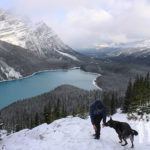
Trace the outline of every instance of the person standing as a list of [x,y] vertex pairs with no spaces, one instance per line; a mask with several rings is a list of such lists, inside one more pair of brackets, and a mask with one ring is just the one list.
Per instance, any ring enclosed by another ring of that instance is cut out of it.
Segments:
[[90,105],[90,114],[91,122],[93,126],[95,132],[94,137],[95,135],[95,139],[100,139],[100,132],[101,128],[100,123],[103,118],[103,122],[102,126],[104,127],[106,122],[106,108],[102,101],[100,100],[96,100],[95,102]]

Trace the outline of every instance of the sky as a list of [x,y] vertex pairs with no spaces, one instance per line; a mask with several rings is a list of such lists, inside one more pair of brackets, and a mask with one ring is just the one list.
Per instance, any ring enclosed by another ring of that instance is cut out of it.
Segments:
[[34,21],[40,21],[42,20],[48,24],[58,35],[64,42],[70,46],[75,49],[85,48],[102,47],[109,46],[120,43],[124,43],[143,40],[150,39],[150,0],[0,0],[0,8],[8,10],[12,10],[21,15],[28,16]]

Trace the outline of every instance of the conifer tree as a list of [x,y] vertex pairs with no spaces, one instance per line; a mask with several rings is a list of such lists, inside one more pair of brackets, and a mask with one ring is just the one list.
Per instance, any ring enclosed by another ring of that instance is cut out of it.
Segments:
[[83,119],[87,118],[87,110],[85,105],[81,105],[81,103],[78,107],[77,112],[76,111],[77,116]]
[[64,103],[62,109],[61,117],[63,117],[63,118],[67,116],[67,113],[66,108]]
[[34,121],[32,117],[32,114],[31,116],[30,124],[30,128],[31,130],[34,126],[35,128],[35,124]]
[[16,125],[16,132],[17,132],[23,129],[21,125]]
[[51,104],[49,102],[48,109],[48,123],[47,121],[48,124],[52,122],[52,115]]
[[77,114],[75,110],[72,111],[72,116],[75,117],[76,115]]
[[150,99],[150,79],[149,74],[148,72],[145,78],[141,75],[142,76],[137,75],[135,80],[133,84],[133,85],[132,87],[130,82],[128,85],[128,86],[125,96],[125,98],[123,110],[124,112],[128,112],[132,113],[133,112],[137,112],[139,114],[143,114],[144,112],[148,113],[149,112],[148,110]]
[[47,111],[47,106],[44,106],[44,110],[43,113],[44,121],[43,119],[44,123],[47,123],[48,122],[48,118],[47,114],[48,110]]
[[40,123],[39,115],[38,112],[36,112],[35,117],[35,126],[38,126]]
[[53,120],[59,119],[60,117],[60,100],[59,97],[55,105],[54,106],[53,116]]
[[44,113],[43,114],[44,118],[44,122],[48,124],[50,123],[52,118],[51,117],[51,107],[50,104],[47,108],[47,106],[44,106]]
[[61,114],[60,113],[60,99],[58,98],[56,106],[56,118],[59,119]]
[[110,107],[110,114],[112,115],[116,113],[116,103],[115,94],[113,92],[112,95]]
[[123,107],[123,112],[125,113],[129,112],[130,102],[131,104],[132,98],[132,91],[133,93],[132,86],[131,78],[128,83],[128,86],[126,91],[125,96]]
[[3,125],[1,118],[1,111],[0,114],[0,131],[2,129],[2,125]]

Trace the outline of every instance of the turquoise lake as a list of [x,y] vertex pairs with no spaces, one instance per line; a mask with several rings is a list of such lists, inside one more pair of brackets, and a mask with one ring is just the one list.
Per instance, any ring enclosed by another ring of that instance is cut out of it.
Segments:
[[79,69],[67,69],[69,70],[64,70],[48,71],[37,73],[35,75],[25,78],[17,80],[8,81],[2,82],[0,82],[0,109],[1,109],[10,104],[16,101],[27,98],[35,96],[52,90],[58,86],[65,84],[69,84],[81,88],[88,90],[98,89],[96,88],[98,87],[94,86],[93,82],[99,75],[97,74],[89,73],[82,71]]

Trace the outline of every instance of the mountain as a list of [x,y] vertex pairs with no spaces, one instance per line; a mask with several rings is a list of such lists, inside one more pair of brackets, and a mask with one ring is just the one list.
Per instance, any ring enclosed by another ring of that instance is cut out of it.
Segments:
[[13,45],[2,41],[0,41],[0,79],[1,81],[5,80],[16,79],[26,76],[27,76],[33,73],[43,69],[44,69],[44,66],[46,70],[46,68],[47,62],[40,58],[37,59],[37,56],[32,53],[31,51],[27,51],[27,50],[18,46]]
[[[65,150],[77,150],[82,148],[82,150],[89,150],[87,149],[94,150],[101,149],[106,150],[110,150],[131,149],[131,144],[129,139],[127,139],[128,143],[129,144],[124,147],[123,148],[119,142],[118,143],[119,139],[114,129],[107,127],[102,128],[101,131],[101,136],[100,140],[95,140],[92,135],[94,133],[89,116],[88,119],[83,119],[76,117],[69,116],[69,117],[57,120],[50,124],[43,124],[32,129],[25,129],[15,133],[13,133],[8,136],[3,135],[2,139],[0,142],[0,149],[5,150],[14,150],[18,149],[25,150],[54,150],[54,149],[58,150],[62,150],[62,148]],[[149,150],[150,139],[149,138],[150,129],[149,128],[149,122],[143,121],[132,121],[127,120],[126,115],[127,114],[120,114],[118,113],[111,117],[115,120],[124,122],[128,122],[132,128],[138,131],[139,135],[140,136],[135,136],[134,141],[135,149],[138,150],[144,149],[145,150]]]
[[122,43],[118,44],[113,43],[109,45],[103,45],[105,46],[97,45],[96,47],[83,49],[78,49],[77,51],[85,55],[91,56],[91,57],[108,56],[112,57],[121,56],[121,55],[126,56],[133,55],[135,57],[146,57],[150,55],[150,40],[141,40],[143,41],[138,41],[126,43]]
[[144,41],[139,41],[126,43],[114,44],[109,45],[106,47],[99,47],[91,49],[78,50],[79,52],[83,54],[91,57],[92,58],[110,63],[114,63],[112,61],[118,62],[129,63],[133,63],[141,65],[150,65],[150,40],[142,40]]
[[112,52],[118,51],[119,48],[115,47],[107,47],[103,48],[91,48],[87,49],[89,48],[83,49],[79,49],[77,50],[78,52],[88,56],[94,57],[105,56],[109,53]]
[[33,23],[29,20],[27,21],[26,19],[25,21],[17,18],[8,12],[1,10],[0,11],[0,40],[16,45],[34,52],[35,53],[40,56],[43,56],[50,55],[50,53],[55,51],[56,53],[61,54],[70,53],[70,58],[75,59],[73,60],[78,60],[75,56],[71,56],[72,53],[75,54],[73,50],[68,46],[63,43],[59,38],[52,30],[51,28],[47,26],[44,22]]
[[[113,52],[110,52],[106,54],[106,58],[107,58],[114,61],[126,63],[135,63],[141,65],[150,65],[150,46],[148,45],[148,41],[144,41],[142,42],[136,42],[136,45],[135,43],[124,45],[123,47],[119,47],[117,51]],[[128,47],[128,46],[132,46],[133,47]]]
[[121,44],[117,45],[118,49],[117,51],[113,52],[111,52],[107,53],[107,55],[112,57],[121,56],[127,56],[140,57],[144,57],[142,58],[146,57],[145,58],[150,56],[150,40],[142,40],[144,41],[129,42],[131,43]]
[[71,48],[62,42],[52,29],[43,22],[33,23],[29,20],[21,19],[17,17],[11,13],[0,9],[0,66],[0,80],[14,79],[22,77],[33,74],[34,72],[39,71],[51,69],[66,68],[74,66],[79,66],[83,61],[88,58],[79,53],[75,51]]
[[133,47],[129,48],[119,48],[122,49],[115,52],[108,53],[107,55],[112,57],[119,56],[126,56],[141,57],[145,57],[145,58],[150,56],[150,48],[142,47],[138,47],[136,48]]
[[142,48],[140,47],[146,48],[150,48],[150,40],[143,40],[139,41],[131,42],[126,43],[122,43],[114,45],[114,47],[118,47],[127,48],[132,48],[130,47],[135,48]]

